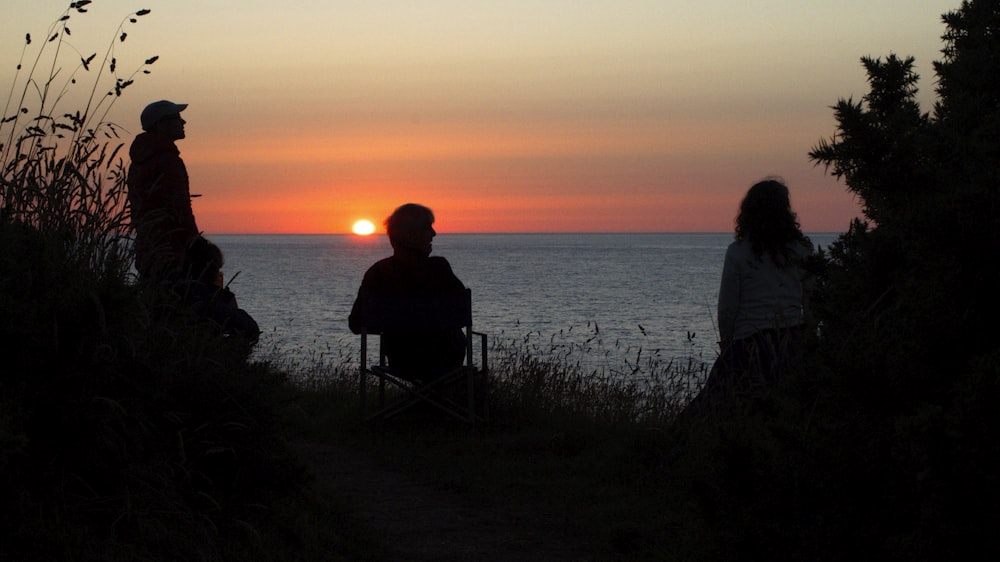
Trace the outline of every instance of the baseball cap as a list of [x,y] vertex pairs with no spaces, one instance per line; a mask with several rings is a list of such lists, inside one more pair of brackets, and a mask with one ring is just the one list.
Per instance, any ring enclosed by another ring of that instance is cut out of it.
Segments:
[[171,115],[178,114],[186,108],[189,104],[179,104],[166,100],[161,100],[149,104],[143,110],[140,117],[141,125],[143,130],[147,130],[160,120]]

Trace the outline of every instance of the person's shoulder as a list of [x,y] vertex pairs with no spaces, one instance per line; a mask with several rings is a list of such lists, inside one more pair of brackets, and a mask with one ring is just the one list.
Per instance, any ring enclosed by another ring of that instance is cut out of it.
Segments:
[[393,267],[394,258],[391,256],[382,258],[377,261],[369,267],[369,271],[374,270],[383,269]]
[[449,287],[448,291],[459,291],[465,289],[465,285],[455,274],[448,261],[443,257],[435,256],[430,263],[432,268],[441,281],[442,284]]
[[363,277],[363,281],[362,285],[367,288],[371,288],[372,284],[380,283],[393,274],[396,270],[392,257],[390,256],[377,261],[367,269]]
[[431,269],[454,276],[454,274],[451,266],[447,259],[441,256],[430,256],[427,262]]
[[207,283],[194,279],[182,279],[175,282],[173,286],[175,291],[189,300],[203,302],[218,300],[226,301],[231,300],[235,297],[228,289],[220,288],[215,285]]
[[137,135],[133,140],[129,149],[130,157],[134,163],[135,162],[149,158],[153,152],[150,139],[150,133],[144,132]]
[[746,239],[736,239],[727,246],[726,254],[729,256],[739,256],[752,254],[752,243]]
[[812,242],[808,237],[803,235],[802,237],[789,243],[790,248],[798,257],[805,257],[812,253],[814,249]]
[[140,161],[148,159],[161,154],[172,155],[179,155],[179,150],[174,142],[168,138],[161,135],[148,132],[143,132],[135,137],[130,147],[130,156],[134,161],[138,160]]

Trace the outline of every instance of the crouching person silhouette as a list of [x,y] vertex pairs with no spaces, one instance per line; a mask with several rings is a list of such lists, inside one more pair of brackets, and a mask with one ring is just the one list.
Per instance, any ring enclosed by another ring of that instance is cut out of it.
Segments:
[[257,343],[260,333],[259,326],[249,313],[239,307],[232,291],[223,285],[223,275],[221,269],[224,264],[224,257],[218,246],[199,235],[187,247],[185,254],[182,280],[175,284],[175,288],[185,304],[191,307],[198,315],[211,321],[219,326],[223,334],[229,337],[238,338],[245,344],[247,353]]
[[[431,255],[433,238],[437,234],[433,228],[434,214],[429,208],[409,202],[397,208],[385,222],[386,229],[394,254],[377,262],[366,271],[349,317],[349,327],[356,335],[361,333],[361,309],[365,292],[381,297],[416,299],[428,299],[462,292],[466,288],[456,276],[446,258]],[[465,337],[460,329],[443,331],[427,330],[409,330],[404,333],[382,333],[382,343],[389,367],[402,379],[425,382],[462,365],[465,358]]]

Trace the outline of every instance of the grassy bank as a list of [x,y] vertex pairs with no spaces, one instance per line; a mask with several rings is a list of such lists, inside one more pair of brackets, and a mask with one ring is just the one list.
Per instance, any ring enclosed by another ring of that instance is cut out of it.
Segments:
[[[495,360],[492,374],[491,423],[472,431],[457,422],[425,412],[404,415],[376,429],[361,426],[358,420],[356,367],[347,356],[339,365],[312,364],[297,382],[301,392],[294,411],[289,411],[290,430],[303,438],[345,446],[436,488],[454,491],[483,507],[499,505],[514,512],[536,514],[542,524],[558,530],[561,539],[575,543],[598,559],[656,556],[669,526],[669,510],[663,510],[665,469],[673,442],[669,424],[688,399],[668,389],[697,387],[705,375],[704,365],[683,369],[672,364],[647,363],[630,378],[582,368],[579,353],[566,347],[539,349],[527,339],[495,343],[490,353]],[[651,384],[636,384],[638,378],[647,378]]]
[[[896,407],[864,401],[829,369],[830,342],[816,340],[788,378],[775,387],[754,389],[718,400],[699,412],[677,415],[687,401],[665,391],[682,378],[698,381],[705,373],[673,367],[659,379],[675,381],[640,391],[634,385],[568,366],[558,352],[552,357],[515,343],[500,345],[491,406],[496,416],[487,427],[473,433],[449,420],[402,417],[373,432],[358,425],[354,366],[320,368],[296,384],[301,391],[288,419],[291,435],[350,448],[435,488],[458,492],[474,504],[533,514],[538,522],[599,560],[936,560],[978,555],[989,550],[989,497],[994,497],[996,479],[987,470],[996,461],[989,444],[972,435],[938,433],[948,426],[963,432],[971,420],[991,417],[979,409],[997,396],[986,389],[973,402],[941,409]],[[947,444],[950,457],[933,447]],[[968,480],[955,479],[955,473],[966,473]]]

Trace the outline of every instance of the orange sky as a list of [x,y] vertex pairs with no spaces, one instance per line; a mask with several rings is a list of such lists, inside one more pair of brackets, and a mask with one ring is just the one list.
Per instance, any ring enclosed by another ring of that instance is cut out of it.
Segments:
[[[958,7],[959,1],[771,0],[745,6],[723,0],[692,2],[649,0],[476,3],[451,1],[356,3],[307,1],[292,3],[104,0],[92,4],[87,14],[72,14],[72,41],[80,52],[103,51],[122,17],[142,7],[153,11],[127,27],[128,41],[115,46],[120,68],[135,68],[154,53],[161,59],[116,102],[109,118],[135,134],[140,108],[159,98],[186,103],[187,138],[178,143],[189,170],[198,224],[207,233],[343,233],[360,217],[379,223],[398,205],[411,200],[434,208],[439,232],[514,232],[729,231],[741,196],[753,181],[772,174],[785,177],[805,231],[844,231],[860,209],[846,189],[808,161],[807,151],[836,128],[830,106],[842,97],[860,98],[867,90],[859,56],[915,55],[926,109],[934,98],[930,62],[940,57],[941,14]],[[65,8],[65,1],[17,2],[0,26],[4,70],[20,52],[25,31],[40,37]]]

